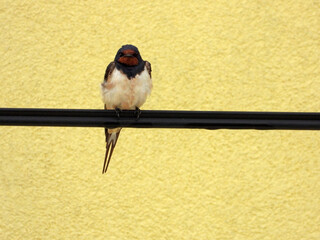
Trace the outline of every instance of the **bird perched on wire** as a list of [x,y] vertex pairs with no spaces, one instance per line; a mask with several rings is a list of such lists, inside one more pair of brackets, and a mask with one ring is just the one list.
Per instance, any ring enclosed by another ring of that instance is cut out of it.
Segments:
[[[140,55],[138,48],[132,45],[123,45],[118,51],[114,60],[108,65],[104,76],[104,80],[101,85],[102,101],[103,99],[105,109],[114,109],[118,118],[119,118],[121,110],[135,110],[137,118],[139,118],[140,112],[140,108],[145,102],[147,97],[151,92],[152,86],[151,69],[151,65],[148,61],[144,61]],[[106,153],[102,173],[106,173],[112,154],[117,142],[121,129],[122,128],[106,129],[105,128],[106,142]]]

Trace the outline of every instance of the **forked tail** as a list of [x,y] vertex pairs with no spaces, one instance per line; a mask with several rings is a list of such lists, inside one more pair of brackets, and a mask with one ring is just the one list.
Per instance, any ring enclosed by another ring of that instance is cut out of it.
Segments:
[[109,133],[108,129],[106,128],[105,127],[106,143],[106,151],[104,163],[103,167],[102,174],[106,173],[108,168],[109,163],[112,156],[113,151],[116,145],[120,132],[121,129],[116,129],[116,130]]

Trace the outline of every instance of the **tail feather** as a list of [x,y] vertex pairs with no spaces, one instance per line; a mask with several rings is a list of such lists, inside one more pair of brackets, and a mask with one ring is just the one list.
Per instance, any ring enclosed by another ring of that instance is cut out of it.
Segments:
[[107,128],[105,129],[106,139],[106,151],[104,163],[103,167],[102,174],[106,173],[109,165],[110,160],[112,156],[113,151],[116,145],[120,132],[120,130],[116,132],[109,133]]

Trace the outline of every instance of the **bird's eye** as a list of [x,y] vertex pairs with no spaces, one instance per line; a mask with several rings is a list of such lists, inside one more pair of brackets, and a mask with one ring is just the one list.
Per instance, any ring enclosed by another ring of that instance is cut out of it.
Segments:
[[121,51],[120,56],[120,57],[124,56],[124,55]]

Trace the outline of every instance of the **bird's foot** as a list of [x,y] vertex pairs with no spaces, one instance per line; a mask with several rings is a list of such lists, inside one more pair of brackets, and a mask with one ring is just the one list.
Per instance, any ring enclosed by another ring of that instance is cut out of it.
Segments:
[[141,114],[141,110],[137,107],[136,106],[134,113],[136,117],[136,119],[140,119],[139,118]]
[[121,112],[123,111],[119,108],[115,108],[115,112],[118,119],[120,119],[120,112]]

